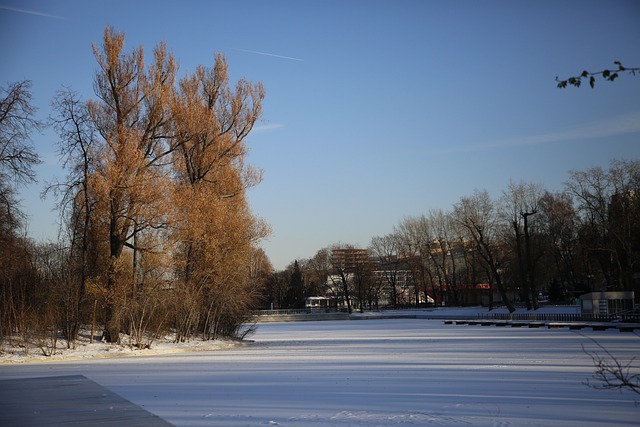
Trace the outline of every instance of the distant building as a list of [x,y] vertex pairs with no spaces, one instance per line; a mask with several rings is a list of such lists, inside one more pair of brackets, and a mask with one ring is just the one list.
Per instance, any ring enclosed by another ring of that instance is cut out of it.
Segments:
[[331,255],[332,263],[334,267],[350,272],[357,269],[369,261],[368,249],[348,248],[338,248],[332,250]]
[[305,300],[305,308],[317,309],[336,308],[337,306],[337,299],[333,297],[325,297],[316,296],[312,297],[307,297]]
[[581,295],[580,297],[582,313],[594,315],[614,315],[632,311],[634,307],[634,291],[614,291],[612,292],[593,292]]

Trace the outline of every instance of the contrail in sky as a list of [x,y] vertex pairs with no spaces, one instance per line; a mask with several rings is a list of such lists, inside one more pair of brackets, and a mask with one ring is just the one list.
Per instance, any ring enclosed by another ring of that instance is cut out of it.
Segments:
[[0,9],[21,13],[28,14],[45,17],[49,18],[60,19],[65,19],[67,18],[61,16],[50,14],[40,12],[31,10],[17,8],[8,6],[0,5]]
[[260,125],[254,126],[253,131],[257,133],[260,132],[264,132],[276,130],[283,128],[285,126],[282,124],[262,124],[264,125]]
[[267,56],[284,59],[302,62],[304,62],[304,59],[297,58],[265,52],[251,50],[236,48],[231,48],[231,49],[242,52],[261,55]]

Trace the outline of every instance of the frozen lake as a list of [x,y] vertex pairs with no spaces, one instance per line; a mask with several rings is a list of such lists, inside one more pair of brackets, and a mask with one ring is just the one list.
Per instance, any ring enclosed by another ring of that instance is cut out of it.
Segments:
[[633,404],[640,396],[629,392],[595,390],[583,384],[594,371],[591,359],[581,349],[596,350],[595,344],[586,337],[595,338],[622,362],[640,355],[640,336],[615,330],[596,332],[586,329],[580,331],[519,328],[445,325],[440,320],[389,319],[261,324],[250,345],[212,351],[119,358],[0,365],[0,379],[81,374],[177,426],[390,426],[394,425],[559,426],[637,426],[640,419],[640,406]]

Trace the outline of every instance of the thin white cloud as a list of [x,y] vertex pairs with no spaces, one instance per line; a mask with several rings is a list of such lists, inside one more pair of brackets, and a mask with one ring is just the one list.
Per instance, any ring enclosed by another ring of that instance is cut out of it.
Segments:
[[0,5],[0,9],[2,9],[14,12],[33,15],[50,18],[57,19],[67,19],[64,17],[52,14],[45,13],[32,10],[17,8],[9,6]]
[[295,61],[304,62],[304,59],[297,58],[293,57],[270,53],[245,49],[235,48],[230,48],[233,50],[241,52],[254,54],[272,57],[283,59],[291,60]]
[[483,144],[455,147],[443,151],[449,152],[468,152],[499,148],[509,148],[523,146],[541,145],[560,142],[603,138],[620,135],[629,134],[640,132],[640,110],[624,115],[610,118],[588,123],[575,127],[555,132],[503,139]]
[[632,133],[640,132],[640,112],[636,112],[629,114],[582,125],[578,127],[561,131],[544,134],[506,140],[499,144],[500,146],[523,145],[533,145],[575,140],[601,138]]

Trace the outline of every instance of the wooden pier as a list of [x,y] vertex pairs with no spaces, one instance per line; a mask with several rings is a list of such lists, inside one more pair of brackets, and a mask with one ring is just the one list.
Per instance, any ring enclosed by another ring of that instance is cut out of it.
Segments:
[[49,426],[131,426],[164,427],[173,425],[81,375],[0,380],[0,426],[28,426],[32,427]]
[[444,321],[444,325],[460,325],[483,326],[503,326],[537,328],[544,328],[553,329],[568,328],[571,330],[579,330],[589,328],[595,331],[603,331],[609,329],[617,329],[621,332],[633,332],[640,329],[640,323],[592,322],[566,322],[550,321],[528,320],[508,320],[494,319],[458,320],[453,319]]

